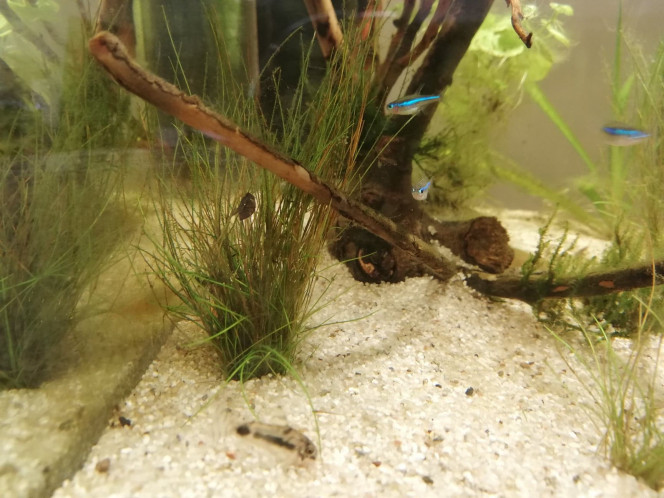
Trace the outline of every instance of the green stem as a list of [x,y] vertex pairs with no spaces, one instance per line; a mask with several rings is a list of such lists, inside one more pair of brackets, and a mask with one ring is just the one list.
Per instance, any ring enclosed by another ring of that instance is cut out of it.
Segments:
[[586,165],[592,174],[597,174],[597,167],[587,153],[572,131],[555,109],[553,105],[547,98],[536,83],[530,83],[525,86],[526,90],[531,97],[551,120],[565,137]]

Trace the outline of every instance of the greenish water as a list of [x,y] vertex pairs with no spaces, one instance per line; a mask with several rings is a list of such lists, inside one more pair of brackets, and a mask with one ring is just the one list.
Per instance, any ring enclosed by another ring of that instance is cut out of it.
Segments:
[[[527,50],[513,29],[504,1],[456,1],[444,23],[433,13],[446,2],[383,2],[385,10],[364,19],[356,13],[378,2],[334,0],[341,23],[342,43],[324,11],[310,18],[303,0],[137,0],[130,2],[79,0],[13,0],[0,3],[0,387],[22,394],[79,372],[88,397],[111,376],[96,368],[104,364],[113,371],[129,352],[119,387],[110,386],[109,404],[131,388],[167,333],[163,321],[188,320],[203,329],[219,355],[228,380],[271,374],[291,375],[300,384],[298,349],[303,338],[319,325],[308,321],[326,301],[313,293],[320,257],[334,234],[333,253],[349,267],[354,278],[367,282],[394,282],[428,273],[443,281],[461,266],[442,257],[430,243],[442,243],[468,263],[468,245],[504,245],[486,253],[507,258],[494,268],[508,268],[513,252],[498,220],[476,238],[461,230],[448,237],[435,227],[469,226],[476,207],[533,208],[547,218],[554,207],[612,245],[607,253],[591,262],[568,241],[545,241],[525,267],[522,281],[548,275],[551,288],[561,275],[584,278],[584,272],[640,265],[664,257],[664,62],[664,4],[661,0],[538,2],[525,7],[524,31],[534,31],[534,46]],[[664,307],[661,286],[575,301],[580,330],[600,323],[601,337],[660,332]],[[128,56],[121,54],[112,37],[95,38],[98,57],[160,103],[162,111],[126,92],[91,56],[88,45],[98,23],[125,43]],[[629,148],[609,145],[601,127],[618,118],[650,135]],[[569,302],[560,300],[535,312],[564,329],[569,322]],[[386,112],[390,102],[408,95],[430,102],[411,113]],[[197,117],[200,132],[169,115],[184,107]],[[219,119],[157,78],[171,82],[230,121]],[[431,12],[398,22],[408,5]],[[100,429],[110,406],[98,406],[94,417]],[[416,55],[429,27],[434,44]],[[254,199],[252,210],[238,210],[241,199]],[[615,288],[617,278],[598,282],[602,290]],[[375,286],[376,303],[392,305]],[[70,414],[57,431],[68,429]],[[130,56],[150,74],[130,64]]]
[[[608,148],[600,127],[611,120],[611,74],[614,54],[619,1],[594,2],[571,1],[575,14],[564,21],[564,27],[572,43],[563,60],[555,65],[541,84],[542,89],[596,162],[607,159]],[[553,124],[527,95],[505,122],[505,126],[496,130],[493,143],[495,147],[555,188],[563,188],[569,185],[569,180],[585,173],[583,162]],[[623,25],[627,38],[637,48],[652,58],[662,38],[662,27],[664,23],[664,3],[651,0],[636,0],[623,3]],[[511,208],[542,208],[541,202],[510,185],[502,184],[492,187],[491,193],[501,205]],[[496,2],[492,12],[500,12],[503,6]],[[537,2],[542,7],[545,2]]]
[[[651,129],[652,141],[622,152],[608,146],[600,128],[616,116],[613,71],[620,67],[619,82],[624,82],[636,68],[650,68],[661,39],[664,5],[651,0],[624,2],[621,25],[625,36],[617,37],[619,2],[570,2],[569,7],[537,1],[537,13],[524,20],[525,29],[534,31],[534,48],[526,51],[509,24],[509,9],[496,1],[479,36],[485,43],[470,46],[425,135],[401,150],[386,148],[392,139],[408,141],[416,129],[408,117],[385,115],[385,104],[406,92],[409,84],[422,73],[428,55],[410,60],[411,66],[389,82],[382,65],[345,58],[347,73],[324,60],[325,44],[317,40],[303,1],[200,0],[187,6],[176,0],[161,2],[142,0],[122,16],[105,18],[143,66],[205,101],[287,155],[299,158],[323,175],[338,166],[340,173],[325,180],[350,190],[352,173],[362,177],[363,200],[410,227],[418,226],[408,213],[494,204],[510,208],[541,208],[567,188],[570,201],[561,205],[575,216],[585,210],[584,224],[593,225],[587,216],[598,216],[605,236],[627,203],[635,203],[625,182],[637,174],[636,162],[654,171],[651,177],[641,171],[636,181],[649,187],[643,198],[653,197],[638,215],[655,234],[658,229],[657,190],[663,176],[654,172],[661,157],[658,130]],[[153,180],[189,183],[192,163],[225,166],[216,144],[169,116],[139,102],[113,82],[88,54],[87,42],[95,30],[97,2],[40,1],[0,3],[0,104],[2,108],[2,201],[12,214],[3,220],[2,265],[5,303],[19,303],[25,283],[12,280],[22,271],[28,282],[41,282],[43,275],[57,274],[61,290],[76,282],[75,296],[81,294],[114,250],[93,246],[105,237],[120,242],[122,230],[106,219],[111,211],[140,218],[150,209],[167,210],[144,186]],[[550,190],[527,193],[492,177],[492,162],[497,152]],[[388,54],[404,3],[392,2],[375,19],[377,62]],[[351,10],[365,8],[367,1],[335,3],[347,36],[342,47],[369,37],[358,26],[364,21]],[[326,108],[343,122],[322,113],[320,85],[338,77],[347,87],[330,86],[337,93],[350,93]],[[635,98],[620,111],[638,127],[640,118],[661,125],[661,116],[648,115]],[[64,192],[89,193],[87,180],[106,173],[116,175],[91,195],[95,203],[75,194],[67,205]],[[419,169],[429,190],[422,203],[412,203],[411,169]],[[589,157],[584,161],[550,118],[554,110]],[[634,95],[654,95],[663,87],[661,77],[633,84]],[[48,221],[50,199],[61,199],[62,220],[81,220],[70,225]],[[249,187],[230,181],[218,190],[241,197]],[[588,162],[598,166],[598,174],[580,189],[573,182],[588,173]],[[533,82],[549,103],[549,117],[533,99]],[[55,230],[52,239],[69,242],[57,244],[41,239],[41,223]],[[545,57],[556,61],[545,69],[527,67]],[[500,38],[501,53],[488,49],[492,35]],[[372,181],[380,185],[381,202],[375,201]],[[423,20],[416,42],[432,19],[431,14]],[[53,177],[64,183],[38,190]],[[179,173],[166,181],[160,173],[175,170]],[[88,254],[91,266],[83,266],[81,254]],[[420,110],[411,117],[417,123],[426,111]],[[615,59],[616,41],[623,57]],[[61,269],[66,259],[75,269]],[[68,319],[74,309],[62,313]]]

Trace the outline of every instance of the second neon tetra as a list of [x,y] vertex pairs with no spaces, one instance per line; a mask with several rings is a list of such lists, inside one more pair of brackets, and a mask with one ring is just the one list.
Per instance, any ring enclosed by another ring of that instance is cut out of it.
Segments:
[[417,113],[424,107],[439,101],[440,97],[439,95],[410,95],[386,104],[386,113],[391,114],[408,115]]
[[602,130],[607,136],[608,145],[621,146],[631,146],[642,142],[650,137],[650,134],[642,130],[628,126],[617,124],[603,126]]

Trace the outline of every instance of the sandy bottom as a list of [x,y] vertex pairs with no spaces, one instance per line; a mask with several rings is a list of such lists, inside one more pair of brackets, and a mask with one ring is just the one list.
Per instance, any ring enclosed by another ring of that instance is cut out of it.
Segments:
[[[366,286],[353,281],[343,268],[338,268],[332,291],[344,292],[319,315],[341,320],[363,319],[319,328],[305,342],[300,371],[318,418],[318,433],[311,406],[300,386],[291,378],[264,378],[241,386],[236,383],[221,387],[218,360],[210,348],[187,349],[185,345],[201,335],[193,324],[180,326],[117,413],[82,470],[53,496],[157,497],[216,496],[328,496],[577,495],[647,496],[656,494],[629,476],[612,469],[597,449],[601,437],[588,412],[589,396],[563,361],[550,334],[535,322],[528,307],[514,302],[492,302],[471,292],[459,280],[443,285],[429,278],[411,279],[399,285]],[[309,436],[319,449],[318,459],[301,461],[296,452],[236,434],[237,425],[254,420],[254,415],[263,423],[291,425]],[[118,416],[131,420],[131,425],[121,426]]]
[[[70,497],[343,496],[373,497],[501,495],[506,496],[657,496],[634,478],[611,467],[598,447],[602,436],[591,415],[592,399],[564,361],[555,340],[533,317],[529,307],[519,302],[492,301],[469,290],[459,278],[444,285],[430,278],[416,278],[397,285],[364,285],[353,280],[342,266],[328,271],[333,280],[328,297],[338,296],[314,318],[313,323],[329,319],[337,322],[314,331],[302,345],[299,369],[307,394],[293,378],[268,378],[223,386],[217,357],[209,347],[186,348],[201,332],[192,324],[180,324],[132,394],[122,403],[83,468],[53,495],[59,498]],[[236,433],[238,425],[258,419],[261,423],[289,425],[307,435],[318,449],[318,458],[301,460],[296,451]],[[122,427],[120,415],[132,422]]]

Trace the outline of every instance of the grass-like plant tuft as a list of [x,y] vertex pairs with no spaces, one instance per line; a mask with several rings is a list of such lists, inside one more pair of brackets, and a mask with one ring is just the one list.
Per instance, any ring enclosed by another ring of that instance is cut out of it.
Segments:
[[[87,55],[87,32],[72,29],[72,40],[67,49],[66,74],[57,106],[37,109],[25,103],[15,121],[22,124],[7,131],[0,158],[0,388],[36,387],[54,372],[66,368],[66,360],[73,357],[59,346],[65,334],[74,324],[76,307],[82,294],[104,267],[124,232],[122,208],[115,202],[122,176],[121,155],[108,148],[125,144],[130,132],[126,122],[129,101],[109,94],[109,80]],[[26,60],[25,65],[40,63]]]
[[[589,409],[591,418],[603,436],[601,446],[616,467],[641,479],[656,491],[664,486],[664,428],[662,424],[662,409],[656,391],[661,381],[661,374],[658,370],[659,356],[662,345],[662,322],[656,315],[653,320],[641,320],[637,336],[631,341],[629,353],[617,350],[613,344],[614,340],[598,320],[591,329],[580,321],[579,325],[582,331],[585,344],[575,345],[560,334],[548,329],[565,350],[572,354],[572,358],[562,355],[570,369],[584,386],[591,397],[593,404]],[[651,310],[646,301],[640,301],[644,310],[641,316],[647,316]],[[654,334],[648,323],[655,323],[659,335]]]
[[[148,258],[159,276],[181,301],[168,309],[178,318],[193,321],[203,328],[220,355],[224,369],[229,378],[244,380],[270,373],[284,374],[292,371],[297,345],[310,329],[306,321],[321,303],[312,295],[317,263],[335,217],[328,206],[318,204],[307,194],[249,163],[244,159],[197,134],[187,137],[181,132],[177,156],[183,158],[190,175],[186,182],[163,177],[157,206],[164,240]],[[231,97],[232,85],[224,88],[224,95],[238,104],[220,106],[237,122],[306,166],[320,177],[348,191],[352,189],[354,168],[362,131],[361,117],[368,101],[369,84],[362,71],[366,54],[352,42],[352,37],[336,53],[321,84],[312,92],[306,77],[307,59],[302,65],[303,71],[298,85],[287,104],[278,99],[270,118],[264,118],[250,99],[245,100],[240,93]],[[248,192],[255,198],[255,213],[239,216],[238,207]]]

